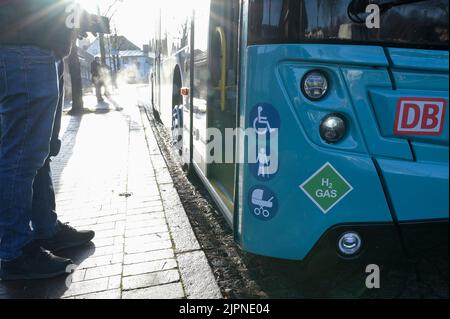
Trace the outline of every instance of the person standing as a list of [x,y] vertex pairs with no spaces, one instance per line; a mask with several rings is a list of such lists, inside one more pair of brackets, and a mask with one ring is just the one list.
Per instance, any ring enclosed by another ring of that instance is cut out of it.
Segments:
[[59,153],[61,142],[58,138],[61,118],[63,98],[63,58],[69,54],[75,31],[67,26],[67,6],[73,3],[68,0],[7,0],[0,2],[0,280],[40,279],[55,277],[66,273],[73,261],[54,255],[62,250],[83,245],[91,241],[96,234],[92,231],[78,231],[70,226],[60,222],[57,217],[54,191],[50,167],[51,158]]
[[105,82],[105,69],[102,64],[99,57],[95,57],[94,61],[91,64],[91,69],[92,81],[95,87],[97,100],[98,103],[103,103],[104,101],[102,94],[102,89],[104,86],[105,90],[105,95],[108,95],[107,88]]

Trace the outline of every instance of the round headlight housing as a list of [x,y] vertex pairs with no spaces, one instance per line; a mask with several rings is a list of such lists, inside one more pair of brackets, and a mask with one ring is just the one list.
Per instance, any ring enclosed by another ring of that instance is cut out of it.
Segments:
[[343,116],[339,114],[332,114],[325,117],[322,122],[320,126],[320,134],[322,139],[327,143],[331,144],[335,144],[341,141],[345,136],[347,132],[347,125],[345,120]]
[[355,256],[356,255],[360,253],[362,248],[363,242],[361,237],[358,233],[354,232],[347,232],[342,235],[339,239],[338,244],[339,252],[343,255],[347,257]]
[[302,91],[305,96],[309,99],[315,101],[319,100],[323,98],[327,95],[329,87],[329,83],[326,75],[321,71],[316,70],[309,72],[303,77],[301,85]]

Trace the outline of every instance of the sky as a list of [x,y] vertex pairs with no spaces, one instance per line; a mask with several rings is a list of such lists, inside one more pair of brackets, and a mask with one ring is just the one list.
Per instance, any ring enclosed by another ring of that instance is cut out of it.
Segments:
[[110,10],[107,16],[113,15],[111,22],[111,29],[117,28],[118,35],[123,35],[136,45],[142,48],[142,44],[148,44],[151,36],[153,32],[155,16],[155,0],[95,0],[77,0],[83,8],[92,13],[97,13],[97,4],[99,5],[101,13],[104,14],[113,3],[114,5]]

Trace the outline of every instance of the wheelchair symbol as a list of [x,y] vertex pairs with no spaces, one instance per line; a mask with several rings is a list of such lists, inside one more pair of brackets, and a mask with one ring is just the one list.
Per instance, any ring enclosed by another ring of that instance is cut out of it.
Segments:
[[268,200],[264,200],[264,190],[258,189],[257,189],[253,191],[252,196],[252,204],[256,206],[259,206],[254,209],[255,216],[264,216],[265,218],[269,218],[271,214],[268,208],[273,208],[273,203],[274,197],[272,197]]
[[[264,110],[263,106],[258,106],[258,115],[255,119],[253,123],[253,127],[258,135],[265,135],[269,132],[273,132],[275,130],[272,130],[270,123],[268,120],[268,118],[262,115]],[[261,126],[263,127],[261,129],[260,125]]]

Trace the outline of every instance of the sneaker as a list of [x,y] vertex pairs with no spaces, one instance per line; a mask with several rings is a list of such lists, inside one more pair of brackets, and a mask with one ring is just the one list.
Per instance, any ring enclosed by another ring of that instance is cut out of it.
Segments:
[[95,231],[79,231],[67,224],[63,224],[58,221],[60,230],[52,237],[48,239],[44,240],[40,240],[39,243],[42,247],[54,253],[58,252],[62,250],[73,248],[77,247],[82,246],[92,241],[95,236]]
[[37,243],[34,242],[24,247],[22,256],[19,257],[11,261],[0,261],[0,279],[5,281],[20,280],[26,280],[45,279],[52,278],[71,273],[70,267],[74,263],[69,259],[58,257],[45,250]]

